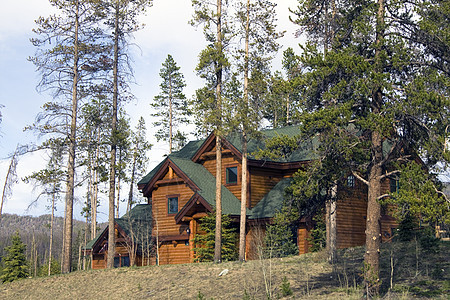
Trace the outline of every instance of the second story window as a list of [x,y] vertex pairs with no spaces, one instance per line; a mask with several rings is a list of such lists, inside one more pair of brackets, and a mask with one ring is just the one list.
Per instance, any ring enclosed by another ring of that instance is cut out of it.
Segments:
[[226,168],[226,184],[237,184],[238,180],[237,167],[230,167]]
[[399,180],[394,178],[391,178],[390,181],[390,192],[393,193],[398,192],[399,188]]
[[349,175],[347,178],[347,186],[351,188],[355,187],[355,179],[354,175]]
[[178,197],[169,197],[168,200],[168,214],[176,214],[178,211]]

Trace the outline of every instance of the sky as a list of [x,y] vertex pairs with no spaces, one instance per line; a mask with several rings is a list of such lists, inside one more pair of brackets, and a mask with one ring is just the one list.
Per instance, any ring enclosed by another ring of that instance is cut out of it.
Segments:
[[[190,99],[196,89],[202,86],[203,82],[195,73],[199,53],[206,45],[201,27],[195,28],[188,24],[193,14],[190,0],[154,0],[153,5],[140,20],[146,26],[134,35],[133,43],[138,46],[132,48],[133,65],[136,83],[130,87],[137,100],[127,104],[126,110],[134,127],[141,115],[146,121],[149,141],[154,145],[149,154],[150,160],[147,172],[159,163],[168,152],[167,144],[155,141],[153,136],[155,131],[151,125],[151,109],[149,104],[158,93],[161,80],[159,73],[161,66],[168,54],[172,55],[184,76],[186,81],[185,95]],[[39,143],[39,138],[32,133],[23,131],[25,126],[32,124],[42,105],[51,99],[49,94],[40,94],[35,90],[40,78],[33,65],[27,58],[34,55],[35,50],[29,40],[33,35],[34,21],[40,16],[46,17],[57,12],[46,0],[15,0],[4,2],[0,11],[0,102],[3,119],[0,125],[0,187],[3,187],[9,163],[8,157],[15,149],[18,144]],[[29,184],[22,183],[22,178],[45,167],[46,153],[26,154],[20,158],[17,169],[19,180],[13,187],[13,192],[3,207],[3,213],[23,215],[41,215],[49,212],[45,199],[40,199],[35,206],[28,207],[37,197],[40,191]],[[281,54],[284,49],[291,46],[298,54],[300,41],[294,35],[297,27],[289,21],[289,8],[294,9],[297,5],[297,0],[279,0],[277,5],[278,29],[286,32],[283,38],[279,40],[282,48],[273,63],[273,70],[281,70]],[[74,211],[74,219],[82,219],[80,212],[83,200],[81,194],[85,191],[77,190]],[[99,222],[107,221],[107,212],[106,196],[100,202]],[[56,216],[63,216],[63,202],[57,204]],[[122,206],[121,215],[125,211]]]

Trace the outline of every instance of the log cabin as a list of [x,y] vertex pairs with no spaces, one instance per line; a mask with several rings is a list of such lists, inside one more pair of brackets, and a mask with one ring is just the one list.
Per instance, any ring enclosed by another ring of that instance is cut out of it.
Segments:
[[[140,266],[150,264],[153,249],[152,226],[152,216],[151,205],[147,204],[138,204],[122,217],[115,219],[116,251],[114,259],[114,267],[122,267],[135,265]],[[107,265],[108,243],[108,226],[98,234],[97,237],[90,241],[83,249],[85,256],[91,257],[91,269],[104,269]]]
[[[179,151],[170,154],[138,182],[138,187],[152,208],[152,235],[157,249],[153,252],[158,253],[159,264],[178,264],[195,262],[194,237],[200,231],[199,220],[215,209],[216,139],[213,133],[205,139],[190,142]],[[265,159],[258,159],[253,155],[257,150],[265,148],[265,140],[278,136],[295,136],[299,133],[297,125],[287,127],[262,131],[261,138],[250,140],[248,144],[248,152],[247,189],[248,193],[246,245],[246,259],[254,259],[256,254],[256,246],[267,225],[282,207],[286,187],[290,185],[294,173],[317,158],[314,151],[318,146],[316,140],[304,141],[297,150],[287,156],[271,160]],[[337,248],[343,248],[364,245],[365,241],[366,212],[367,208],[367,187],[350,174],[346,181],[346,186],[338,186],[337,217]],[[232,134],[222,139],[222,186],[222,213],[230,215],[238,225],[240,216],[242,146],[240,136],[236,134]],[[313,225],[310,219],[302,218],[295,225],[296,241],[300,255],[310,251],[310,231]],[[395,220],[386,214],[382,214],[381,225],[383,240],[389,239],[396,224]],[[93,266],[100,266],[100,260],[96,262],[96,257],[101,257],[99,252],[107,236],[101,236],[92,248],[93,258]],[[387,180],[381,185],[384,193],[397,185]],[[152,264],[157,261],[153,257]],[[107,264],[101,260],[102,266]]]

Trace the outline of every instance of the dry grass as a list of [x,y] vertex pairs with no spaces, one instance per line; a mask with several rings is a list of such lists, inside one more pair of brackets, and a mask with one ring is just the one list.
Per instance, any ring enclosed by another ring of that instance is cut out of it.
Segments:
[[[364,250],[360,247],[340,251],[338,264],[331,266],[326,262],[325,253],[314,253],[293,257],[251,261],[245,263],[229,262],[218,264],[207,263],[125,268],[109,270],[94,270],[74,272],[70,274],[22,280],[0,285],[0,299],[196,299],[268,299],[267,292],[274,299],[362,299],[361,279],[362,259]],[[383,295],[383,299],[419,299],[414,290],[420,282],[415,282],[409,277],[410,284],[407,286],[403,284],[406,278],[398,278],[397,289]],[[283,298],[281,288],[283,277],[286,277],[294,295]],[[445,271],[440,282],[441,286],[449,284],[448,263],[443,264]],[[439,295],[434,294],[433,298],[448,299],[447,289],[442,288]],[[436,261],[448,258],[449,247],[445,247]],[[224,269],[230,270],[224,277],[217,276]],[[388,282],[387,278],[382,278],[383,282]],[[390,258],[386,255],[382,255],[386,259]],[[405,259],[406,265],[411,264]],[[399,266],[398,270],[405,273]],[[199,292],[205,297],[199,297]]]
[[[304,298],[319,299],[348,299],[348,294],[337,286],[334,290],[330,290],[330,284],[335,286],[336,282],[331,276],[332,267],[323,261],[321,254],[308,254],[303,256],[261,261],[252,261],[244,263],[229,262],[218,265],[209,263],[143,267],[137,268],[123,268],[111,270],[95,270],[74,272],[70,274],[23,280],[11,283],[0,285],[0,299],[198,299],[199,291],[208,299],[243,299],[245,292],[252,299],[266,299],[266,288],[263,276],[263,268],[272,273],[270,279],[272,288],[270,291],[275,298],[280,295],[280,285],[285,275],[290,283],[293,293],[292,299]],[[229,269],[228,274],[218,278],[218,274],[224,269]],[[329,277],[329,282],[324,282],[323,278]]]

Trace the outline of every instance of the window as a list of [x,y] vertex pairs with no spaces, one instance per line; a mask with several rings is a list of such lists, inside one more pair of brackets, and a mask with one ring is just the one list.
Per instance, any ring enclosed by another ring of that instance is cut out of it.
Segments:
[[130,261],[129,256],[124,256],[122,257],[121,258],[121,267],[129,267],[130,265]]
[[118,256],[114,257],[114,268],[123,267],[129,267],[130,265],[130,261],[129,256]]
[[347,178],[347,186],[352,188],[355,187],[355,177],[353,175],[349,175]]
[[226,184],[237,184],[238,180],[237,167],[230,167],[226,168]]
[[120,257],[114,257],[114,268],[116,268],[120,267]]
[[178,197],[169,197],[168,200],[168,214],[176,214],[178,211]]
[[392,179],[391,177],[390,182],[390,192],[393,193],[398,192],[399,188],[399,180],[395,179]]

